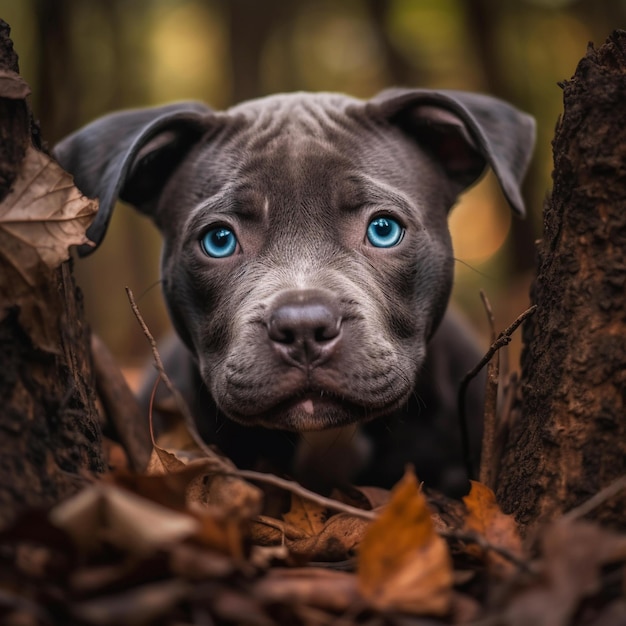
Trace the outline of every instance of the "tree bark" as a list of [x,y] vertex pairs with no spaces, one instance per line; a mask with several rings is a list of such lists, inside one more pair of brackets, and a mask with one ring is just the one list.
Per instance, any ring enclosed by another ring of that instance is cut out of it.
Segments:
[[[22,508],[51,505],[84,485],[88,473],[99,473],[105,469],[89,348],[89,330],[84,320],[81,296],[74,282],[69,261],[53,269],[39,260],[34,261],[28,279],[16,259],[24,255],[30,259],[38,259],[36,250],[11,235],[5,200],[24,166],[26,153],[39,146],[38,131],[24,98],[29,87],[18,77],[17,57],[14,53],[7,24],[0,22],[0,256],[0,523],[9,522]],[[30,215],[22,220],[28,223]]]
[[[544,210],[544,236],[539,245],[539,268],[530,296],[539,309],[525,326],[521,393],[513,412],[512,426],[496,485],[499,502],[509,512],[528,530],[580,504],[626,472],[626,319],[625,298],[626,276],[626,126],[624,116],[626,97],[626,31],[616,31],[598,51],[590,46],[571,80],[564,83],[564,113],[558,124],[553,145],[554,157],[553,190]],[[595,511],[595,518],[624,527],[626,523],[626,510],[623,494],[605,503]]]

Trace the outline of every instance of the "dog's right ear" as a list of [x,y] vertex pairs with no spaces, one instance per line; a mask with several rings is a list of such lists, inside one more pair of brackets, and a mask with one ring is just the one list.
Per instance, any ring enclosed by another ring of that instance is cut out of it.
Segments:
[[95,219],[86,234],[96,246],[80,246],[79,255],[87,255],[100,244],[105,234],[115,204],[118,198],[131,204],[144,213],[150,214],[170,174],[211,125],[211,109],[198,102],[184,102],[154,108],[131,110],[110,114],[91,123],[61,141],[53,150],[53,154],[63,168],[74,176],[76,186],[87,196],[99,198],[99,209]]

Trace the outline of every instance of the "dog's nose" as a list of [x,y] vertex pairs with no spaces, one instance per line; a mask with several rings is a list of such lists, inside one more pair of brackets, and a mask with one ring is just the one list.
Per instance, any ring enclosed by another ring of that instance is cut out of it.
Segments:
[[332,298],[322,290],[292,290],[281,294],[270,311],[267,320],[267,329],[269,338],[280,356],[289,363],[301,366],[316,366],[327,360],[334,352],[341,340],[341,327],[342,319],[337,305]]

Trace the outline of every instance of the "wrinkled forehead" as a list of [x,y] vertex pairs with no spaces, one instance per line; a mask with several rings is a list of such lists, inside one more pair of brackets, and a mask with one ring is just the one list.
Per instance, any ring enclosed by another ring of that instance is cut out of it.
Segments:
[[317,94],[313,97],[296,94],[289,94],[252,101],[231,109],[227,114],[241,126],[238,134],[232,138],[231,152],[237,161],[240,177],[251,179],[267,192],[276,191],[283,194],[287,189],[309,191],[326,189],[332,181],[350,174],[350,170],[358,167],[356,162],[358,138],[364,135],[363,123],[356,114],[348,112],[357,101],[332,94]]
[[364,201],[364,196],[372,193],[372,181],[377,181],[380,193],[387,185],[401,191],[407,182],[407,161],[415,156],[410,154],[412,148],[394,128],[369,118],[360,100],[334,94],[288,94],[251,101],[233,108],[217,118],[218,127],[198,149],[188,173],[190,185],[195,185],[196,200],[222,194],[237,195],[239,202],[253,201],[257,204],[271,200],[275,203],[287,198],[302,205],[313,201],[335,206],[357,205]]

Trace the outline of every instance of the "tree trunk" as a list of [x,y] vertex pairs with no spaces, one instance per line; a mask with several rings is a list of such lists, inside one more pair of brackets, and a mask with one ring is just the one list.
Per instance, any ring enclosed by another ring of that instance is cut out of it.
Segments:
[[[530,295],[538,310],[525,326],[521,393],[513,412],[512,426],[496,485],[499,503],[529,529],[580,504],[626,472],[626,319],[625,298],[626,276],[626,126],[624,119],[626,96],[626,32],[617,30],[598,51],[591,46],[572,79],[564,83],[564,113],[558,124],[554,141],[554,189],[544,211],[544,236],[539,246],[539,269]],[[594,512],[604,522],[626,525],[624,496],[610,500]]]
[[[17,57],[13,51],[8,26],[0,20],[0,195],[0,524],[9,521],[23,508],[50,505],[82,486],[88,473],[103,472],[104,464],[89,348],[89,332],[83,316],[81,296],[74,283],[69,262],[53,264],[48,256],[53,240],[51,233],[57,233],[62,240],[70,221],[63,219],[42,223],[30,213],[27,199],[32,193],[33,203],[51,207],[39,176],[15,199],[15,186],[29,164],[43,162],[42,170],[54,170],[55,164],[39,151],[38,133],[25,100],[29,88],[18,76]],[[70,185],[55,186],[59,179],[55,171],[51,196],[69,202],[67,192],[73,190]],[[35,246],[22,235],[33,230],[40,233]]]

